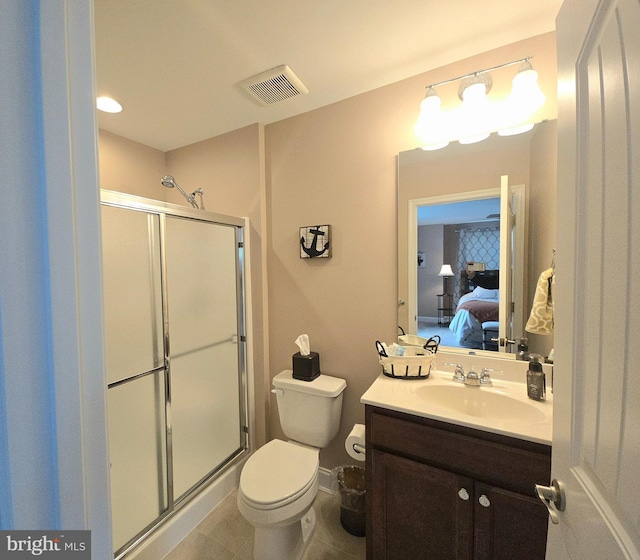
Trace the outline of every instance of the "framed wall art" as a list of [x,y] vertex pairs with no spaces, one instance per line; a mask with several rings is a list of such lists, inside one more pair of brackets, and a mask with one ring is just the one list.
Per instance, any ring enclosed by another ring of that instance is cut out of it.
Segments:
[[331,258],[330,225],[318,225],[316,226],[305,226],[299,228],[300,248],[300,258]]

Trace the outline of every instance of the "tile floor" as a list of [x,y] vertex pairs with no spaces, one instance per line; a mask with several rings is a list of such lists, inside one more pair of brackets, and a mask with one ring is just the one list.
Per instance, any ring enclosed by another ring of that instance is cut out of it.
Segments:
[[[167,556],[163,560],[252,560],[253,540],[253,531],[251,525],[240,515],[236,504],[237,494],[235,490]],[[340,523],[340,507],[339,500],[326,492],[320,490],[314,504],[317,518],[316,528],[302,560],[365,560],[365,538],[356,537],[351,535],[343,529]]]

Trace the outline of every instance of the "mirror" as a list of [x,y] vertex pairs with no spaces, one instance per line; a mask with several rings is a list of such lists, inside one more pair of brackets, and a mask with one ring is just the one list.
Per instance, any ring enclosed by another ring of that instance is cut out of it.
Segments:
[[[456,306],[465,290],[473,290],[476,285],[487,290],[495,289],[490,277],[499,274],[500,258],[506,263],[505,251],[496,249],[500,256],[480,248],[462,262],[450,243],[445,243],[445,235],[459,237],[462,230],[484,229],[478,238],[495,239],[499,228],[492,214],[500,214],[499,210],[483,208],[479,200],[500,198],[500,177],[508,175],[510,185],[518,185],[521,191],[514,232],[509,242],[498,245],[513,245],[513,258],[508,262],[521,263],[513,269],[513,312],[509,337],[527,336],[530,351],[547,355],[553,346],[553,336],[533,335],[524,331],[524,325],[528,317],[538,276],[551,264],[555,242],[556,121],[548,121],[537,125],[532,131],[518,136],[502,137],[495,135],[480,143],[467,145],[453,144],[442,150],[429,152],[418,149],[400,153],[398,158],[398,325],[408,334],[420,334],[414,325],[425,323],[448,335],[442,344],[447,350],[468,352],[470,348],[457,342],[448,324],[455,316]],[[416,208],[426,200],[434,211],[441,204],[448,204],[453,214],[436,225],[435,218],[431,218],[433,238],[429,239],[426,227],[418,241],[417,225],[409,227],[412,222],[417,224]],[[443,264],[451,264],[454,278],[438,276]],[[461,204],[466,201],[466,206],[474,213],[468,219]],[[516,348],[512,345],[503,348],[512,358]],[[422,298],[426,298],[422,305],[417,305],[419,283]],[[473,348],[477,350],[483,347],[476,338]],[[418,277],[408,274],[411,267]],[[496,295],[486,292],[482,296]]]

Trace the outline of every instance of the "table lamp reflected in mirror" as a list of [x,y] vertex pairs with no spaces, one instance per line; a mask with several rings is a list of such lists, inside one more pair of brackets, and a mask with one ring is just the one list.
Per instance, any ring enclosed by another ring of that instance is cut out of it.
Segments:
[[454,277],[454,272],[453,272],[450,264],[443,264],[440,271],[438,275],[443,277],[444,288],[443,293],[445,295],[449,295],[448,288],[448,277]]

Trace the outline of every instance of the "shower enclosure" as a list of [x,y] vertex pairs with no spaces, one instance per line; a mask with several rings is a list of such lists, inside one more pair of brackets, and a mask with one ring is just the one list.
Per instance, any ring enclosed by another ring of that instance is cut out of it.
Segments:
[[246,341],[244,327],[243,244],[244,220],[118,193],[101,191],[102,213],[108,417],[113,538],[116,557],[121,557],[229,465],[243,457],[248,447],[247,386],[245,366]]

